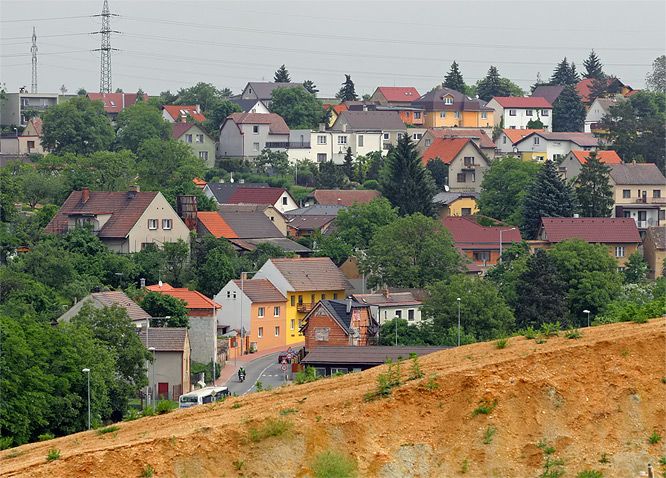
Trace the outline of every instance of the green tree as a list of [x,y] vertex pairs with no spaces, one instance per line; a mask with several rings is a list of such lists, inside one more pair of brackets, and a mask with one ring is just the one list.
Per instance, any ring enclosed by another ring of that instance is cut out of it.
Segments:
[[342,167],[345,174],[350,181],[354,181],[354,164],[351,147],[348,147],[345,154]]
[[140,306],[152,317],[171,317],[165,321],[151,321],[153,326],[180,327],[189,327],[188,309],[186,307],[186,303],[182,300],[169,295],[155,292],[147,292],[140,302]]
[[168,139],[171,135],[171,125],[163,119],[161,112],[156,108],[144,102],[139,102],[132,106],[126,108],[118,114],[116,121],[116,147],[119,149],[126,149],[136,152],[145,140],[153,138],[164,140]]
[[556,67],[550,80],[550,83],[556,85],[568,85],[573,86],[579,81],[579,77],[576,71],[574,63],[569,64],[566,57],[556,66]]
[[498,70],[495,66],[491,66],[485,78],[482,79],[476,84],[476,88],[479,98],[485,101],[489,101],[496,96],[508,96],[508,92],[502,88],[501,79]]
[[313,243],[314,255],[318,257],[329,257],[337,265],[342,264],[353,252],[352,248],[337,235],[329,234],[322,234],[318,232],[313,235]]
[[69,188],[79,190],[84,187],[99,191],[126,191],[130,185],[135,183],[137,174],[136,157],[131,151],[123,150],[118,152],[100,151],[87,156],[69,157],[68,162],[69,166],[64,172],[64,177]]
[[206,258],[205,262],[202,267],[198,269],[197,278],[197,289],[207,296],[212,297],[216,294],[231,280],[235,278],[235,256],[231,250],[228,254],[220,249],[214,249]]
[[275,73],[274,76],[274,82],[277,83],[288,83],[291,81],[288,70],[286,68],[284,64],[282,64]]
[[345,80],[342,84],[342,86],[339,91],[335,96],[342,101],[354,101],[358,100],[358,96],[355,91],[355,86],[352,80],[350,75],[345,74]]
[[540,223],[542,217],[572,217],[574,210],[574,199],[572,190],[561,178],[557,171],[555,164],[551,161],[546,161],[537,174],[533,182],[527,191],[523,201],[523,218],[521,229],[523,236],[528,239],[535,239],[537,234]]
[[460,298],[461,320],[461,327],[466,335],[473,337],[477,341],[484,341],[510,334],[513,330],[515,321],[513,314],[493,283],[477,277],[458,274],[451,277],[450,281],[442,281],[432,284],[428,289],[429,294],[423,306],[422,312],[428,319],[432,320],[434,335],[445,335],[450,328],[457,328],[458,307],[457,298]]
[[666,132],[663,126],[666,121],[666,95],[662,93],[655,93],[647,91],[641,91],[631,96],[627,101],[619,102],[616,106],[611,106],[609,114],[603,118],[601,128],[608,132],[602,136],[618,153],[626,163],[643,158],[656,164],[662,172],[666,175],[666,151],[663,146],[666,142]]
[[[194,105],[198,104],[205,114],[215,109],[221,101],[227,98],[224,92],[218,89],[213,85],[209,83],[200,82],[190,88],[180,89],[177,93],[177,99],[164,104],[174,103],[181,105]],[[172,99],[172,95],[170,97],[164,99]]]
[[365,178],[367,180],[379,180],[386,161],[384,156],[382,155],[381,151],[375,151],[367,154],[368,162],[368,167]]
[[544,125],[542,121],[537,117],[538,118],[529,120],[526,126],[529,129],[544,129]]
[[346,183],[347,179],[341,166],[334,164],[332,160],[320,162],[319,165],[318,185],[321,187],[330,189],[339,188]]
[[366,204],[362,203],[354,204],[346,209],[340,210],[336,219],[335,235],[337,236],[353,250],[366,250],[370,243],[378,228],[388,225],[395,221],[398,217],[397,211],[386,198],[380,197]]
[[438,221],[417,213],[412,215],[400,218],[387,225],[378,228],[371,241],[366,255],[361,260],[361,269],[369,275],[368,282],[370,287],[385,285],[395,287],[424,287],[438,280],[443,280],[460,269],[461,257],[454,247],[453,242],[449,234]]
[[449,71],[446,76],[444,80],[443,85],[447,88],[460,92],[464,94],[466,90],[466,86],[462,74],[459,69],[459,66],[455,60],[451,66]]
[[33,171],[21,177],[23,198],[30,206],[33,210],[39,203],[54,203],[58,202],[63,193],[65,187],[61,177],[46,175]]
[[379,332],[379,345],[390,346],[396,345],[396,337],[398,346],[428,345],[432,344],[427,340],[430,338],[425,330],[414,324],[410,324],[406,319],[401,319],[396,317],[387,320],[383,320]]
[[489,169],[485,172],[481,186],[481,191],[478,204],[480,214],[514,225],[520,225],[522,221],[524,200],[528,190],[534,182],[541,167],[538,163],[524,161],[519,158],[508,156],[499,161],[492,161]]
[[435,185],[429,173],[422,164],[420,156],[411,140],[410,136],[405,134],[398,141],[397,146],[389,152],[381,179],[381,187],[384,195],[399,211],[401,215],[409,215],[418,212],[428,216],[432,215],[434,211],[432,200],[435,193]]
[[612,186],[610,184],[610,174],[611,168],[600,161],[596,151],[591,151],[578,176],[575,181],[575,189],[579,214],[584,217],[609,217],[612,211],[614,202]]
[[640,253],[641,252],[636,251],[629,256],[623,274],[625,283],[632,284],[636,284],[644,282],[646,280],[648,271],[648,264]]
[[137,154],[137,167],[139,175],[139,183],[146,190],[161,190],[173,187],[203,175],[205,168],[203,160],[195,156],[192,150],[188,144],[172,139],[165,141],[150,139],[143,142]]
[[666,94],[666,55],[661,55],[655,59],[652,65],[652,70],[646,75],[646,83],[649,90],[658,93]]
[[292,129],[314,129],[322,121],[323,113],[322,103],[313,95],[304,89],[298,88],[275,88],[272,94],[271,111],[283,117],[288,126]]
[[589,79],[604,79],[605,75],[603,71],[603,66],[599,58],[593,49],[591,51],[588,57],[583,63],[585,70],[583,77]]
[[444,190],[444,188],[448,183],[448,178],[449,170],[448,166],[442,161],[438,158],[433,158],[428,161],[426,168],[429,172],[434,181],[437,188],[440,191]]
[[307,92],[311,94],[316,96],[316,95],[319,91],[316,86],[312,80],[307,80],[303,82],[303,86]]
[[47,109],[42,115],[43,123],[43,131],[42,144],[44,148],[58,154],[68,152],[85,155],[98,151],[108,149],[114,139],[114,130],[104,110],[102,102],[98,101],[93,102],[84,96],[79,96]]
[[530,255],[529,246],[524,240],[520,243],[515,243],[504,249],[502,254],[501,261],[487,272],[485,278],[495,284],[502,296],[510,307],[515,310],[516,305],[518,301],[517,286],[519,278],[527,268],[527,260]]
[[181,239],[174,242],[165,242],[162,249],[164,253],[166,277],[169,282],[176,287],[180,287],[184,284],[185,280],[184,280],[186,273],[190,256],[189,244]]
[[241,112],[240,106],[229,100],[225,99],[218,102],[214,108],[206,112],[206,119],[203,124],[203,126],[207,131],[207,132],[215,137],[219,136],[219,131],[221,126],[229,115],[236,112]]
[[574,86],[567,84],[553,104],[553,131],[560,132],[577,132],[583,130],[586,113],[583,103]]
[[291,167],[289,162],[288,155],[285,151],[266,149],[265,148],[255,160],[255,164],[258,171],[263,174],[278,175],[283,176],[289,174]]

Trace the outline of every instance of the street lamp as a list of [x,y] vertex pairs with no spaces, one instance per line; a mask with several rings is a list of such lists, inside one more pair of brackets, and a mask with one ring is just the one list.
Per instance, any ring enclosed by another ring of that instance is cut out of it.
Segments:
[[455,300],[457,300],[458,308],[458,330],[457,343],[458,347],[460,346],[461,342],[461,298],[459,297]]
[[590,310],[585,309],[584,311],[583,309],[583,313],[587,314],[587,326],[590,327]]
[[155,403],[155,366],[156,358],[155,351],[156,351],[155,347],[149,347],[148,350],[152,353],[153,357],[152,366],[152,378],[151,395],[151,399],[154,407]]
[[88,368],[84,368],[83,367],[82,372],[87,374],[87,394],[88,416],[88,430],[92,429],[91,428],[91,410],[90,389],[90,369]]
[[508,232],[516,229],[517,228],[513,227],[512,228],[504,230],[500,230],[499,233],[499,261],[501,264],[502,260],[503,246],[502,236],[503,232]]

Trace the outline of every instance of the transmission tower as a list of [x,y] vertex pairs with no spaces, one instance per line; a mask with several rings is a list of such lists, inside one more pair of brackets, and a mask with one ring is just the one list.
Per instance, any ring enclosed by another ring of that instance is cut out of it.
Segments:
[[33,25],[32,44],[31,48],[32,60],[32,74],[31,93],[38,93],[37,78],[37,52],[38,52],[36,31]]
[[104,0],[102,13],[99,15],[94,15],[101,17],[102,21],[100,32],[94,32],[101,35],[101,47],[92,51],[100,51],[101,62],[100,71],[100,93],[110,93],[112,85],[111,64],[111,51],[116,49],[111,47],[111,33],[120,33],[110,29],[110,16],[118,16],[109,12],[108,0]]

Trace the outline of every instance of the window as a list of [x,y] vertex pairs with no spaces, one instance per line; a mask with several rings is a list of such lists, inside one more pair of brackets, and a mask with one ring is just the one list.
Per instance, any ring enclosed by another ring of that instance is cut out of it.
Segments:
[[322,145],[326,145],[327,143],[327,136],[323,135],[318,135],[317,138],[317,144]]
[[459,111],[455,111],[457,112],[454,112],[454,116],[456,119],[460,119],[461,116]]
[[549,116],[549,110],[544,109],[543,111],[542,109],[542,116]]
[[357,138],[357,143],[358,147],[363,147],[364,145],[364,136],[362,135],[358,135]]
[[326,295],[327,294],[323,293],[321,295],[321,300],[326,300]]
[[275,335],[277,338],[280,334],[280,328],[279,326],[275,326],[275,331],[274,329]]
[[408,312],[408,321],[414,321],[415,319],[415,310],[413,309],[409,309]]
[[259,327],[258,330],[258,337],[261,338],[263,337],[263,327]]
[[399,140],[403,137],[403,133],[397,133],[397,139]]
[[279,317],[280,313],[280,307],[278,306],[274,306],[274,312],[273,310],[274,317]]
[[202,134],[197,134],[196,137],[196,142],[199,143],[203,143],[204,141],[204,135]]
[[414,112],[414,119],[421,119],[421,112]]
[[257,315],[259,318],[263,318],[265,315],[265,308],[263,307],[258,307],[258,311]]
[[473,257],[474,261],[478,262],[487,263],[490,259],[490,252],[488,251],[476,251],[474,252],[473,253]]
[[396,310],[395,313],[395,317],[401,319],[402,317],[402,310]]
[[284,196],[286,197],[282,197],[282,205],[288,205],[288,197]]
[[534,142],[535,146],[536,144],[540,144],[540,138],[539,136],[535,136],[534,138]]
[[191,134],[186,134],[185,137],[185,142],[190,143],[192,143],[193,135]]
[[514,109],[510,109],[509,112],[509,116],[516,116],[516,110]]
[[457,181],[458,182],[462,182],[462,183],[466,182],[466,177],[465,173],[458,173],[456,177]]
[[527,109],[525,114],[527,115],[525,116],[530,116],[530,118],[533,114],[533,110],[531,109]]
[[235,290],[233,293],[233,299],[236,299],[237,296]]
[[444,98],[444,104],[447,105],[453,105],[454,101],[452,97],[448,96]]
[[346,145],[347,143],[347,136],[338,136],[337,143],[340,145]]
[[405,115],[408,119],[410,117],[410,113],[408,110],[406,113],[405,111]]
[[506,144],[507,142],[507,137],[505,136],[503,136],[503,141],[502,139],[503,144]]
[[349,369],[347,368],[331,368],[331,375],[340,374],[345,374],[349,372]]
[[292,295],[290,298],[290,304],[291,306],[295,306],[295,296]]
[[663,221],[666,220],[666,210],[661,209],[660,211],[659,209],[658,217],[659,221]]
[[425,142],[425,146],[428,147],[430,146],[432,141],[430,140],[432,139],[426,139]]
[[412,138],[415,140],[420,140],[422,138],[423,134],[421,133],[413,133]]
[[199,151],[198,156],[199,154],[199,158],[205,161],[209,160],[208,159],[208,151]]
[[162,229],[167,230],[171,230],[172,228],[172,219],[163,219],[162,222]]
[[260,143],[256,142],[254,142],[253,145],[253,149],[255,152],[259,152],[260,150]]
[[229,291],[228,290],[226,294],[228,299],[231,298],[231,292]]
[[446,113],[445,111],[441,111],[440,114],[440,118],[444,118],[446,117]]
[[618,258],[624,257],[625,255],[625,250],[624,246],[616,246],[615,251],[615,256]]
[[625,198],[626,199],[631,197],[631,191],[628,189],[624,189],[622,195],[623,193],[623,198]]
[[298,304],[301,305],[303,304],[303,297],[304,296],[300,295],[298,297]]
[[327,158],[327,154],[325,153],[317,153],[317,161],[320,162],[326,162]]
[[386,140],[390,140],[390,133],[383,133],[383,139]]
[[259,126],[257,125],[253,125],[253,132],[254,134],[258,134],[259,132]]
[[311,294],[311,304],[314,304],[316,300],[315,298],[315,294]]
[[657,189],[653,190],[653,198],[661,198],[661,191],[660,189]]
[[470,216],[472,213],[472,209],[470,208],[461,208],[461,215],[464,216]]
[[464,165],[467,166],[474,166],[474,157],[464,157]]
[[481,118],[483,119],[487,119],[487,112],[481,112]]
[[290,324],[290,328],[291,330],[295,330],[295,319],[291,319]]
[[333,300],[337,300],[338,296],[338,295],[337,293],[333,293]]
[[158,220],[156,219],[148,219],[148,226],[149,230],[157,230],[158,228]]
[[30,150],[31,149],[35,148],[35,141],[29,141],[27,142],[27,146]]

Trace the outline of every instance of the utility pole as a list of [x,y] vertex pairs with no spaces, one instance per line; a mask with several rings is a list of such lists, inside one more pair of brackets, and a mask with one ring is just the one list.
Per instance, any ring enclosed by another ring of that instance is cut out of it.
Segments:
[[100,31],[93,33],[101,34],[101,47],[92,51],[100,51],[101,64],[100,69],[100,93],[110,93],[112,85],[111,64],[111,51],[116,49],[111,47],[111,33],[121,33],[110,28],[110,17],[118,14],[112,14],[109,9],[108,0],[104,0],[102,13],[99,15],[94,15],[102,18],[102,23]]
[[36,31],[33,25],[32,44],[31,48],[32,60],[32,74],[31,93],[38,93],[37,78],[37,52],[38,52]]

